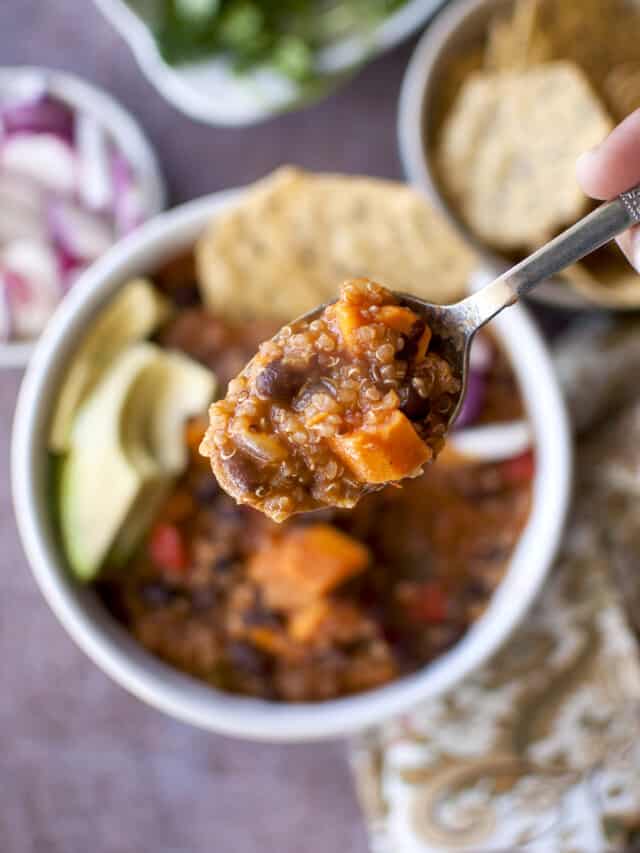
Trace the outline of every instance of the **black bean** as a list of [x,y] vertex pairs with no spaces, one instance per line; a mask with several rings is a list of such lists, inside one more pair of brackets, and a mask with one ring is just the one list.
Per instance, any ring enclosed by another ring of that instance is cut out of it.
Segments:
[[289,402],[301,388],[305,381],[305,373],[285,364],[279,359],[267,365],[258,375],[256,379],[256,388],[258,395],[264,399],[270,399],[281,402]]
[[403,336],[405,343],[401,351],[403,359],[409,359],[415,356],[417,350],[417,346],[420,339],[426,328],[426,323],[422,318],[418,318],[413,325],[409,333]]
[[473,555],[474,558],[485,562],[500,562],[505,561],[508,557],[511,549],[507,546],[496,543],[491,545],[487,545],[477,550]]
[[191,605],[194,610],[207,610],[216,604],[216,592],[212,587],[206,586],[201,587],[197,587],[191,591]]
[[221,490],[215,478],[210,473],[205,477],[200,480],[195,487],[194,494],[197,502],[202,505],[206,505],[214,502],[217,497],[221,494]]
[[265,668],[265,658],[257,649],[248,643],[240,641],[233,641],[226,646],[227,658],[233,667],[245,672],[253,674],[261,674]]
[[140,591],[141,596],[144,602],[149,605],[155,607],[165,606],[171,603],[177,597],[178,593],[174,588],[158,581],[152,581],[143,585]]
[[231,555],[221,555],[212,562],[211,569],[216,573],[225,574],[232,570],[235,561]]
[[401,410],[411,421],[422,421],[427,418],[430,412],[430,400],[421,396],[411,384],[410,384],[402,390],[401,399]]
[[98,592],[104,604],[115,618],[119,621],[127,624],[129,620],[129,615],[120,586],[114,583],[106,581],[102,581],[97,584]]
[[244,624],[248,627],[271,627],[275,628],[283,626],[283,621],[281,617],[269,608],[265,603],[260,589],[256,589],[255,596],[252,606],[244,613],[243,620]]
[[263,477],[259,467],[252,459],[240,451],[238,449],[232,457],[224,461],[225,469],[235,488],[242,492],[251,492],[261,485]]
[[490,587],[484,579],[480,577],[476,578],[471,578],[465,585],[464,589],[468,598],[474,600],[481,600],[487,598],[491,591]]
[[176,306],[185,308],[199,305],[201,300],[198,284],[194,282],[195,283],[186,284],[176,288],[171,293],[171,297]]

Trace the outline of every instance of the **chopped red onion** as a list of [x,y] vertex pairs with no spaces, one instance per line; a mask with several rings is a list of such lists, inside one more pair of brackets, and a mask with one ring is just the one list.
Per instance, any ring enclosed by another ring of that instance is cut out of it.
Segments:
[[494,356],[493,348],[490,342],[481,334],[474,338],[471,346],[470,357],[470,367],[476,371],[484,373],[489,370],[493,362]]
[[524,420],[510,422],[485,424],[457,431],[452,434],[450,440],[453,449],[466,457],[482,462],[498,462],[517,457],[529,449],[532,443],[531,425]]
[[30,211],[41,216],[44,210],[44,193],[41,187],[32,181],[21,176],[5,171],[0,171],[0,208],[4,211],[10,211],[12,207]]
[[114,189],[114,211],[116,230],[119,235],[127,235],[141,224],[144,218],[144,206],[141,192],[134,179],[130,165],[119,151],[113,153],[111,170]]
[[0,162],[5,169],[19,174],[36,182],[46,189],[61,194],[72,194],[76,188],[77,174],[76,155],[70,146],[51,133],[33,134],[20,133],[6,139],[2,146]]
[[11,339],[13,335],[13,327],[8,290],[8,285],[5,279],[5,274],[0,271],[0,341],[5,342]]
[[13,101],[4,106],[0,111],[0,117],[6,133],[10,135],[18,133],[39,134],[54,134],[70,144],[73,134],[73,113],[68,106],[46,94],[41,94],[34,98]]
[[41,241],[31,240],[20,240],[9,244],[2,253],[1,262],[5,270],[5,277],[13,322],[13,333],[20,338],[33,338],[41,332],[60,299],[61,293],[58,271],[57,259],[52,247]]
[[[0,245],[19,239],[45,239],[47,234],[45,224],[40,214],[27,208],[15,205],[10,215],[0,215]],[[0,190],[0,210],[4,211],[9,209]]]
[[109,225],[104,218],[77,205],[72,202],[62,199],[55,199],[49,206],[49,222],[51,233],[55,246],[60,248],[72,261],[81,262],[94,260],[107,251],[114,241],[113,229]]
[[30,338],[40,333],[60,298],[88,266],[108,249],[119,235],[129,232],[144,220],[148,207],[129,162],[99,120],[75,109],[48,92],[46,77],[40,74],[18,76],[15,86],[1,88],[0,96],[0,338],[5,340],[11,337]]
[[486,375],[492,364],[494,355],[491,344],[480,334],[473,340],[469,361],[469,372],[466,393],[459,413],[454,425],[454,429],[461,429],[470,425],[478,418],[481,413],[486,394]]
[[468,426],[474,422],[479,416],[482,410],[486,393],[486,384],[485,373],[475,370],[471,366],[469,370],[466,393],[463,400],[461,408],[454,425],[454,429],[458,430]]
[[84,114],[78,114],[75,125],[75,142],[78,155],[79,167],[79,194],[82,201],[89,208],[95,210],[104,210],[110,207],[114,201],[114,186],[111,179],[107,136],[102,126],[91,116]]

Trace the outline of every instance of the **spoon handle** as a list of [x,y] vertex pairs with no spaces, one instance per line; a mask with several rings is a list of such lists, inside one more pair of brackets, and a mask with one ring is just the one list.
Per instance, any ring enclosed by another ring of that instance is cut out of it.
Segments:
[[505,275],[514,292],[521,297],[539,284],[602,246],[632,225],[640,222],[640,185],[622,194],[612,201],[602,204],[586,216],[509,270]]
[[541,283],[602,246],[634,224],[640,223],[640,185],[623,193],[613,200],[602,204],[589,214],[503,274],[497,279],[464,301],[473,304],[475,325],[481,325]]

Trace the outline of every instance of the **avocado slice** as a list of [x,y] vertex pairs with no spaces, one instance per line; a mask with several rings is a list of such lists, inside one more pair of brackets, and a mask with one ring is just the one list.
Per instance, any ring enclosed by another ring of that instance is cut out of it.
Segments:
[[110,565],[116,567],[126,562],[152,522],[174,479],[187,465],[187,452],[184,441],[184,420],[205,411],[215,392],[215,376],[208,370],[185,356],[164,351],[154,344],[145,342],[131,345],[120,354],[80,406],[71,429],[69,452],[63,460],[59,488],[60,525],[64,546],[74,575],[81,580],[90,581],[98,575],[107,558]]
[[62,463],[60,483],[60,524],[63,543],[74,574],[82,580],[91,580],[97,573],[117,534],[140,495],[144,484],[161,478],[161,470],[144,447],[144,424],[133,425],[130,420],[135,413],[136,390],[144,389],[143,379],[150,366],[158,356],[158,349],[150,344],[138,344],[122,353],[105,377],[84,402],[77,415],[71,431],[69,453]]
[[88,331],[74,356],[59,394],[49,435],[49,447],[52,452],[61,453],[68,450],[74,417],[81,403],[98,383],[118,354],[132,344],[145,339],[167,318],[170,310],[167,300],[156,290],[151,282],[145,279],[134,279],[125,285]]
[[217,383],[215,375],[209,370],[183,354],[165,351],[163,360],[155,365],[157,376],[154,382],[153,417],[150,423],[149,440],[152,453],[164,472],[171,474],[179,474],[185,469],[188,461],[188,451],[184,438],[184,427],[186,419],[206,412],[216,393]]
[[[188,462],[188,452],[184,438],[184,425],[187,418],[204,413],[215,395],[217,383],[215,375],[208,369],[180,353],[162,351],[162,357],[157,359],[148,367],[143,390],[136,393],[136,408],[143,413],[147,446],[144,451],[149,452],[162,473],[162,477],[152,479],[142,490],[136,502],[132,507],[116,538],[108,559],[109,566],[120,567],[128,560],[148,529],[169,492],[175,477],[184,471]],[[129,411],[125,418],[126,422],[134,425],[140,422],[135,412]],[[132,448],[139,453],[140,449],[136,442],[124,442],[131,459]]]

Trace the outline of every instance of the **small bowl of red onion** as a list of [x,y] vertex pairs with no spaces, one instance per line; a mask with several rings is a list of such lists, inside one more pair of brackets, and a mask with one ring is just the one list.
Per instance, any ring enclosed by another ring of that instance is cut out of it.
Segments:
[[153,149],[132,116],[105,92],[73,75],[35,67],[0,68],[0,367],[25,366],[36,341],[61,300],[86,269],[120,239],[163,209],[165,200],[164,184]]

